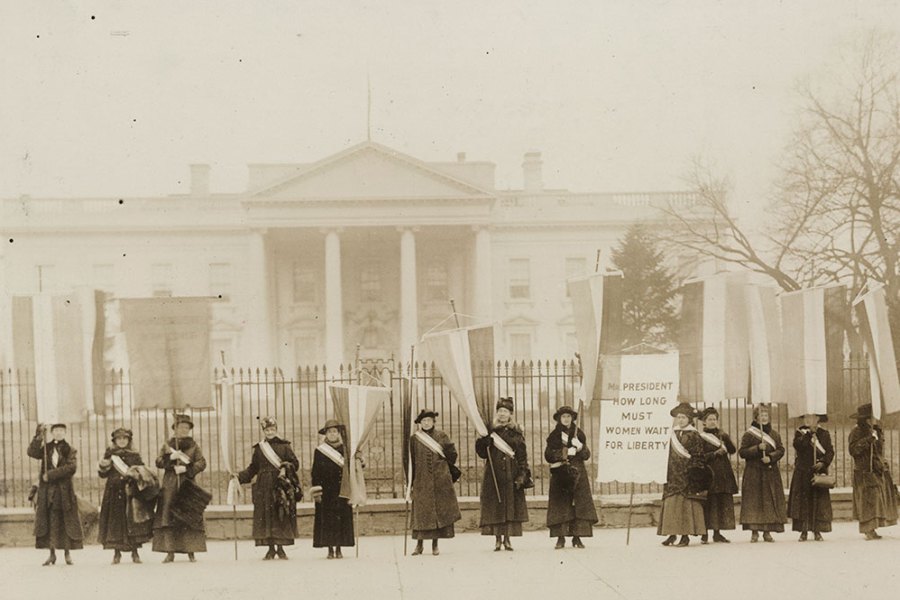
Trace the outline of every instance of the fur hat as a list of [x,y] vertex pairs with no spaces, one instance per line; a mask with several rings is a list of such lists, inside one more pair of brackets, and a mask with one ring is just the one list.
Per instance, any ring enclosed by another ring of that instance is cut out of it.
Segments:
[[189,425],[192,430],[194,428],[194,424],[190,416],[185,414],[176,414],[172,426],[173,431],[177,425],[184,423]]
[[515,411],[514,401],[512,397],[501,397],[497,402],[495,410],[498,410],[502,408],[505,408],[511,412]]
[[848,418],[858,420],[869,418],[874,416],[873,412],[873,408],[871,403],[867,403],[859,406],[856,412]]
[[565,405],[557,409],[553,416],[553,419],[558,422],[560,421],[560,417],[564,414],[571,414],[573,421],[577,420],[578,414],[571,406]]
[[682,402],[670,410],[670,415],[674,417],[681,414],[686,415],[689,419],[694,418],[696,414],[693,406],[685,402]]
[[429,417],[433,419],[438,417],[439,413],[429,409],[422,409],[417,417],[415,418],[414,423],[418,424],[425,418]]
[[712,406],[708,406],[701,411],[697,416],[700,421],[704,421],[711,415],[715,415],[718,419],[719,414],[716,408]]
[[273,417],[266,417],[260,420],[260,427],[264,430],[268,428],[273,427],[277,428],[278,426],[277,420]]
[[130,442],[133,438],[133,434],[132,430],[122,427],[121,427],[114,430],[111,434],[111,440],[115,441],[117,437],[127,437]]
[[328,419],[325,423],[321,429],[319,429],[318,433],[325,436],[326,431],[331,428],[335,428],[342,432],[343,426],[337,420],[333,419]]

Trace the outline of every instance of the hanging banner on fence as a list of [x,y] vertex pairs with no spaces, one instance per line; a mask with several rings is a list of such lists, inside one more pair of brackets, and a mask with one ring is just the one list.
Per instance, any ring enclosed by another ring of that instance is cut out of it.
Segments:
[[[882,402],[886,413],[890,414],[900,411],[900,378],[894,350],[894,336],[890,326],[884,286],[869,291],[855,307],[859,319],[860,331],[868,349],[870,369],[876,377],[870,378],[873,392],[872,401],[875,417],[879,419]],[[883,402],[875,401],[879,396]]]
[[[678,353],[647,355],[623,355],[616,358],[619,364],[617,396],[601,404],[597,455],[598,483],[617,481],[641,483],[664,482],[667,476],[667,463],[672,422],[669,412],[678,402],[679,362]],[[611,382],[606,385],[617,385]]]
[[122,327],[125,336],[132,380],[134,408],[158,408],[162,409],[199,408],[211,407],[210,374],[209,329],[211,298],[143,298],[120,300]]

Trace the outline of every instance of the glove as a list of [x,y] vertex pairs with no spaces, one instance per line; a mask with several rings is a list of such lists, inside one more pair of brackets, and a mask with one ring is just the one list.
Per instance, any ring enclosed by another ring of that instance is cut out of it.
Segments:
[[111,464],[111,460],[107,459],[103,459],[99,461],[99,466],[104,469],[108,468]]
[[767,448],[767,444],[764,442],[763,442],[759,444],[758,447],[760,451],[765,452]]
[[524,475],[519,475],[521,476],[517,476],[514,480],[514,488],[517,490],[522,490],[524,487]]
[[721,448],[720,448],[715,451],[715,455],[719,456],[723,456],[727,454],[727,452],[725,448],[723,447]]
[[824,463],[820,461],[819,461],[817,462],[816,462],[813,468],[814,471],[819,472],[823,471],[825,467]]
[[573,447],[572,447],[567,450],[567,456],[575,456],[577,453],[577,449]]
[[46,431],[46,425],[42,424],[39,423],[36,428],[35,433],[35,437],[38,437],[43,435]]
[[186,467],[181,465],[178,465],[174,467],[174,472],[177,474],[182,474],[186,473],[187,469]]

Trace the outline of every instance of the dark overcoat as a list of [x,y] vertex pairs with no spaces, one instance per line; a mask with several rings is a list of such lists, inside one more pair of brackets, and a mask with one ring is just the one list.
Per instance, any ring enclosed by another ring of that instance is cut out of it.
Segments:
[[[593,524],[599,521],[593,500],[589,476],[584,463],[590,459],[591,454],[584,432],[576,427],[569,429],[558,423],[556,427],[547,438],[544,455],[546,461],[551,464],[566,462],[575,469],[576,476],[574,481],[566,474],[561,471],[565,466],[551,468],[547,516],[547,526],[550,527],[575,520],[584,520]],[[563,434],[571,436],[573,429],[577,440],[582,444],[573,456],[568,455],[569,448],[574,447],[570,437],[568,443],[563,441]]]
[[[173,517],[172,512],[179,486],[179,481],[192,480],[207,467],[207,463],[198,444],[190,437],[177,439],[171,438],[168,442],[169,447],[183,451],[191,461],[185,466],[165,452],[165,447],[161,448],[155,463],[157,467],[164,470],[153,527],[154,533],[153,550],[157,552],[202,552],[206,550],[205,531],[189,528]],[[186,472],[179,475],[175,473],[174,468],[179,465],[186,467]]]
[[712,471],[712,479],[708,492],[710,494],[736,494],[738,490],[736,479],[729,455],[735,454],[737,449],[728,433],[717,428],[704,430],[704,433],[717,437],[722,442],[722,447],[716,449],[711,443],[704,440],[704,457],[706,463]]
[[529,520],[523,485],[528,471],[527,449],[522,431],[517,425],[509,425],[493,429],[515,452],[513,458],[495,447],[491,436],[476,439],[475,449],[478,456],[484,459],[491,457],[500,494],[499,501],[494,484],[490,464],[486,463],[484,467],[484,475],[480,493],[480,504],[481,512],[480,523],[482,527],[513,522],[525,522]]
[[854,466],[853,477],[853,516],[860,522],[860,529],[864,530],[863,524],[868,524],[867,531],[877,527],[896,524],[898,517],[896,488],[893,482],[889,468],[885,468],[884,459],[884,433],[880,427],[861,426],[857,425],[851,432],[848,439],[848,449],[853,459]]
[[[788,513],[793,522],[793,529],[800,531],[815,531],[826,532],[831,531],[831,523],[833,516],[829,490],[822,487],[813,487],[811,482],[813,474],[822,473],[826,475],[835,455],[830,433],[820,426],[814,430],[804,427],[795,431],[793,446],[796,452],[788,503]],[[825,452],[818,452],[813,442],[813,432]]]
[[678,440],[691,456],[690,459],[677,453],[670,443],[667,467],[667,478],[663,491],[663,499],[675,495],[687,496],[691,493],[702,491],[694,488],[699,487],[688,478],[689,468],[703,463],[704,443],[698,432],[694,429],[687,429],[683,430],[674,430]]
[[[129,505],[133,497],[129,489],[129,482],[113,465],[98,468],[98,476],[106,480],[100,511],[98,540],[105,549],[114,549],[125,551],[136,549],[152,538],[152,518],[136,523]],[[126,465],[130,467],[144,464],[140,454],[131,448],[117,448],[107,448],[104,454],[104,459],[109,460],[114,455],[118,456]]]
[[[65,531],[69,541],[69,549],[79,549],[83,547],[83,530],[72,479],[77,469],[77,451],[64,440],[58,443],[54,441],[47,443],[45,461],[45,451],[41,435],[33,437],[27,451],[28,456],[41,461],[36,506],[34,533],[36,540],[36,548],[48,548],[50,533],[50,507],[61,506]],[[53,467],[51,460],[54,447],[59,455],[57,466]],[[48,481],[43,481],[43,473],[47,474]]]
[[[746,462],[742,480],[740,521],[745,529],[753,529],[756,524],[758,530],[783,531],[783,525],[786,521],[786,501],[778,463],[785,454],[785,450],[779,434],[767,423],[762,430],[770,436],[775,443],[775,448],[766,448],[765,453],[770,459],[770,464],[762,463],[763,453],[759,448],[761,440],[749,431],[743,433],[739,454]],[[753,421],[752,426],[758,428],[759,424]]]
[[[280,470],[267,459],[258,443],[253,445],[253,452],[249,466],[237,475],[241,484],[249,483],[255,479],[252,486],[252,501],[254,506],[253,521],[253,535],[257,545],[290,545],[298,535],[296,515],[296,497],[282,497],[282,488],[279,482]],[[268,442],[284,466],[286,478],[295,478],[299,465],[299,461],[292,449],[290,442],[276,436]]]
[[[322,486],[322,499],[315,504],[313,547],[326,547],[333,546],[347,547],[355,545],[352,508],[347,499],[339,496],[344,469],[338,465],[317,448],[314,455],[311,477],[312,486]],[[346,458],[344,444],[333,448]]]
[[431,531],[446,527],[461,519],[461,515],[450,471],[449,464],[455,464],[458,458],[458,454],[454,444],[444,432],[433,429],[422,432],[432,438],[442,447],[444,458],[439,455],[413,435],[410,440],[410,451],[413,470],[412,497],[412,530]]

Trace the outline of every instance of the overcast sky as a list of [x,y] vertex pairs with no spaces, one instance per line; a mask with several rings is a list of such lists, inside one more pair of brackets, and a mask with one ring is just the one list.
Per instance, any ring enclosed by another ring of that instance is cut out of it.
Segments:
[[0,3],[0,196],[131,196],[186,192],[189,162],[211,163],[213,191],[241,191],[246,184],[246,162],[312,162],[366,139],[367,73],[373,90],[372,127],[374,140],[426,161],[455,159],[456,152],[496,163],[498,188],[521,187],[521,155],[532,148],[543,151],[546,185],[580,191],[638,191],[679,189],[692,157],[705,155],[730,175],[745,205],[759,197],[769,185],[796,114],[793,90],[797,78],[823,71],[839,50],[874,26],[889,30],[900,23],[900,2],[836,0],[776,2],[650,1],[386,1],[135,2],[40,0]]

